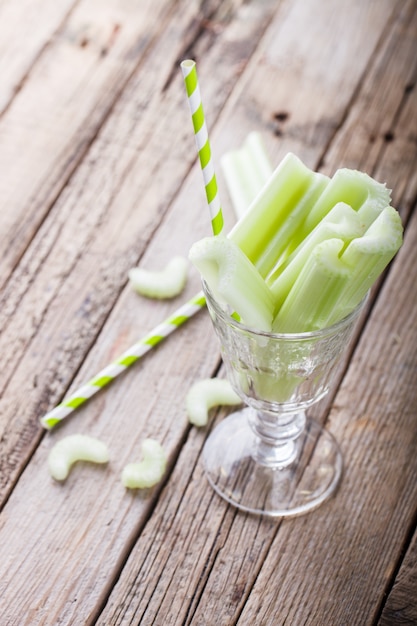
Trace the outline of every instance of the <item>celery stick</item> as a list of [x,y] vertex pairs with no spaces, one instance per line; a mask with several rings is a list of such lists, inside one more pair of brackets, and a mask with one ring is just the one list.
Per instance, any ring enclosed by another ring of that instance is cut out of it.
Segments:
[[226,183],[236,216],[239,218],[244,214],[252,202],[273,173],[273,169],[270,163],[261,139],[260,134],[254,132],[249,134],[241,148],[227,153],[221,158],[221,164]]
[[[260,134],[256,132],[251,132],[247,137],[244,144],[244,147],[246,151],[250,156],[254,168],[257,173],[257,177],[259,181],[263,181],[262,186],[267,182],[273,173],[273,168],[270,162]],[[261,187],[257,190],[260,191]]]
[[219,303],[229,305],[231,313],[237,313],[244,324],[265,331],[271,331],[274,303],[269,289],[257,270],[236,244],[226,237],[208,237],[196,242],[191,248],[189,255],[190,259],[207,283],[215,298]]
[[329,212],[289,257],[266,279],[273,295],[277,312],[280,308],[316,245],[324,241],[335,237],[341,239],[345,245],[354,238],[360,236],[365,229],[358,214],[347,204],[340,202],[333,207]]
[[378,277],[384,270],[402,245],[403,228],[399,214],[393,207],[387,206],[369,227],[363,236],[352,240],[342,254],[341,261],[351,268],[352,274],[341,295],[339,304],[335,307],[326,323],[331,324],[341,319],[353,310],[357,304],[361,301]]
[[237,219],[240,219],[263,186],[263,182],[257,178],[257,174],[251,165],[250,156],[241,150],[236,150],[225,154],[221,160],[222,169],[225,177],[228,190]]
[[345,202],[358,212],[366,228],[390,202],[391,197],[389,189],[384,185],[376,181],[363,172],[342,168],[335,173],[326,189],[311,209],[293,242],[293,250],[338,202]]
[[276,259],[275,265],[271,267],[265,278],[269,283],[269,276],[275,274],[279,274],[279,267],[281,267],[291,253],[292,243],[293,239],[300,227],[300,223],[302,223],[310,208],[323,192],[329,182],[329,178],[319,173],[317,173],[310,187],[304,195],[291,211],[280,227],[279,231],[274,236],[270,244],[274,246],[274,255]]
[[331,238],[317,244],[313,249],[298,275],[288,295],[273,322],[273,331],[280,333],[293,333],[317,330],[325,326],[330,313],[338,302],[340,295],[351,276],[351,269],[339,259],[339,255],[345,245],[343,239]]
[[[289,153],[280,164],[247,211],[230,232],[229,237],[236,243],[255,266],[264,278],[276,264],[278,259],[277,246],[280,240],[280,229],[291,212],[295,210],[316,179],[316,175],[308,168],[293,154]],[[305,205],[303,209],[308,210],[309,206]]]

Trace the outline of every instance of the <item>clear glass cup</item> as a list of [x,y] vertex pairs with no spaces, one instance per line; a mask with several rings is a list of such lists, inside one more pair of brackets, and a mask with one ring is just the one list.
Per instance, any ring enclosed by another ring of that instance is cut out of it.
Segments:
[[340,360],[353,334],[355,324],[363,307],[363,302],[349,315],[338,323],[319,331],[289,334],[274,334],[251,329],[236,321],[213,297],[207,285],[203,282],[207,305],[220,346],[229,381],[247,406],[224,419],[210,434],[203,449],[203,461],[208,480],[217,493],[233,505],[248,512],[278,517],[300,515],[318,506],[334,492],[341,478],[343,462],[339,446],[331,434],[306,415],[305,410],[325,396],[334,382]]

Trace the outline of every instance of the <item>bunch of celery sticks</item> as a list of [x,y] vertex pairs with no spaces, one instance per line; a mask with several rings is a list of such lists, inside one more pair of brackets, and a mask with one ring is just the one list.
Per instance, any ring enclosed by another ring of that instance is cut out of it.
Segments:
[[[207,237],[195,243],[190,250],[190,258],[208,285],[214,297],[245,325],[258,330],[277,333],[294,333],[315,331],[332,325],[346,316],[357,306],[402,245],[403,229],[399,213],[390,205],[391,197],[388,188],[364,173],[349,169],[339,169],[332,178],[311,170],[290,152],[270,175],[264,158],[264,174],[255,183],[258,193],[227,236]],[[249,201],[251,194],[245,192],[250,176],[254,177],[264,154],[257,144],[257,154],[246,151],[246,171],[238,167],[238,158],[242,161],[243,153],[229,154],[228,165],[237,165],[223,168],[230,191],[237,190]]]

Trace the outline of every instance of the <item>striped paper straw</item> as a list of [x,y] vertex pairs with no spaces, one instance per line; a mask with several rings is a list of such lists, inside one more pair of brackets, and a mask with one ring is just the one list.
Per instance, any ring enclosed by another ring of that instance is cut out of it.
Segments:
[[56,407],[41,418],[40,423],[47,429],[51,429],[104,387],[108,385],[117,377],[184,323],[204,307],[206,301],[203,293],[201,290],[197,295],[180,307],[168,318],[121,355],[117,360],[103,369],[92,379],[86,383]]
[[[50,430],[104,387],[108,385],[118,376],[205,306],[206,301],[202,291],[176,310],[173,314],[125,352],[114,362],[104,368],[92,379],[86,383],[52,410],[43,416],[40,421],[43,427]],[[221,233],[224,223],[215,174],[211,156],[211,151],[198,82],[195,62],[191,60],[184,60],[181,65],[191,112],[196,141],[212,223],[213,234],[217,235]]]
[[181,67],[183,75],[190,108],[199,158],[204,180],[206,195],[210,212],[213,232],[214,236],[220,234],[223,228],[223,216],[213,164],[211,151],[200,92],[195,62],[192,60],[185,60],[181,62]]

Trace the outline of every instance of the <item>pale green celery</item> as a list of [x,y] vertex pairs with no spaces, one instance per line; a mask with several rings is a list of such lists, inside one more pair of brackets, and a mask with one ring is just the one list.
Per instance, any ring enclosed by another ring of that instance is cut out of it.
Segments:
[[270,163],[261,139],[259,133],[254,132],[249,134],[241,148],[227,153],[221,158],[221,164],[225,180],[235,213],[238,219],[244,214],[252,202],[273,173],[273,169]]
[[340,296],[351,276],[352,270],[338,258],[346,243],[341,239],[333,238],[323,241],[315,246],[298,275],[288,295],[273,322],[273,331],[279,333],[292,333],[312,331],[320,329],[324,327],[332,311],[339,301]]
[[236,244],[226,237],[208,237],[198,241],[191,247],[189,258],[199,271],[211,290],[215,299],[221,304],[227,304],[230,308],[230,313],[237,313],[244,324],[265,331],[270,331],[273,317],[274,305],[270,291],[258,271]]
[[126,465],[123,470],[121,478],[123,484],[126,488],[133,489],[143,489],[150,488],[160,482],[166,470],[167,458],[166,453],[158,441],[147,437],[142,443],[142,455],[143,459],[139,462]]
[[[257,132],[251,132],[245,140],[244,145],[245,150],[251,157],[251,161],[256,172],[258,181],[262,181],[262,186],[267,182],[273,173],[273,169],[264,146],[261,135]],[[259,193],[261,187],[258,190]]]
[[262,181],[258,181],[256,172],[251,167],[250,156],[246,152],[238,151],[229,152],[224,155],[221,161],[221,165],[230,197],[236,217],[240,219],[252,202],[263,185]]
[[187,259],[181,256],[173,256],[163,270],[149,270],[139,267],[132,268],[128,274],[132,287],[140,294],[150,298],[163,299],[167,299],[172,298],[179,294],[184,289],[187,279],[188,263]]
[[278,269],[285,261],[291,253],[293,239],[310,209],[323,192],[330,180],[327,176],[316,172],[315,178],[310,187],[301,199],[291,211],[281,226],[279,232],[275,234],[271,244],[273,248],[276,261],[275,266],[270,268],[268,276]]
[[326,323],[332,324],[350,313],[363,298],[379,276],[384,270],[402,245],[403,237],[403,226],[398,213],[393,207],[389,206],[384,209],[361,237],[351,241],[342,254],[341,261],[351,269],[352,273],[350,280],[345,286],[341,294],[339,303],[333,310]]
[[200,379],[194,383],[189,390],[186,397],[186,406],[188,418],[191,423],[197,426],[203,426],[207,424],[210,409],[216,406],[231,406],[241,404],[242,400],[233,389],[229,381],[225,379],[216,378]]
[[281,307],[306,262],[316,246],[327,239],[337,238],[342,240],[345,246],[354,238],[363,234],[365,228],[357,212],[345,203],[339,202],[329,212],[281,265],[269,276],[266,281],[270,288],[275,302],[276,312]]
[[344,202],[350,205],[354,210],[358,211],[366,229],[381,211],[390,203],[391,197],[390,190],[383,184],[379,183],[363,172],[342,168],[335,173],[326,189],[313,206],[293,241],[293,250],[300,243],[338,202]]
[[[281,403],[286,403],[291,402],[291,398],[295,390],[303,381],[303,377],[298,373],[291,371],[289,366],[285,367],[285,355],[282,359],[283,366],[278,374],[272,371],[254,371],[249,379],[246,373],[240,374],[241,382],[241,388],[250,398],[254,393],[255,397],[262,398],[264,402]],[[288,361],[289,365],[292,362]]]
[[[286,246],[281,244],[280,230],[292,211],[296,210],[299,204],[317,179],[317,175],[308,168],[292,153],[288,153],[279,165],[247,211],[233,228],[229,236],[239,247],[255,266],[264,278],[277,263],[279,256],[279,248],[285,250]],[[306,212],[310,208],[307,203],[302,203]],[[302,215],[298,215],[297,222],[302,219]]]

